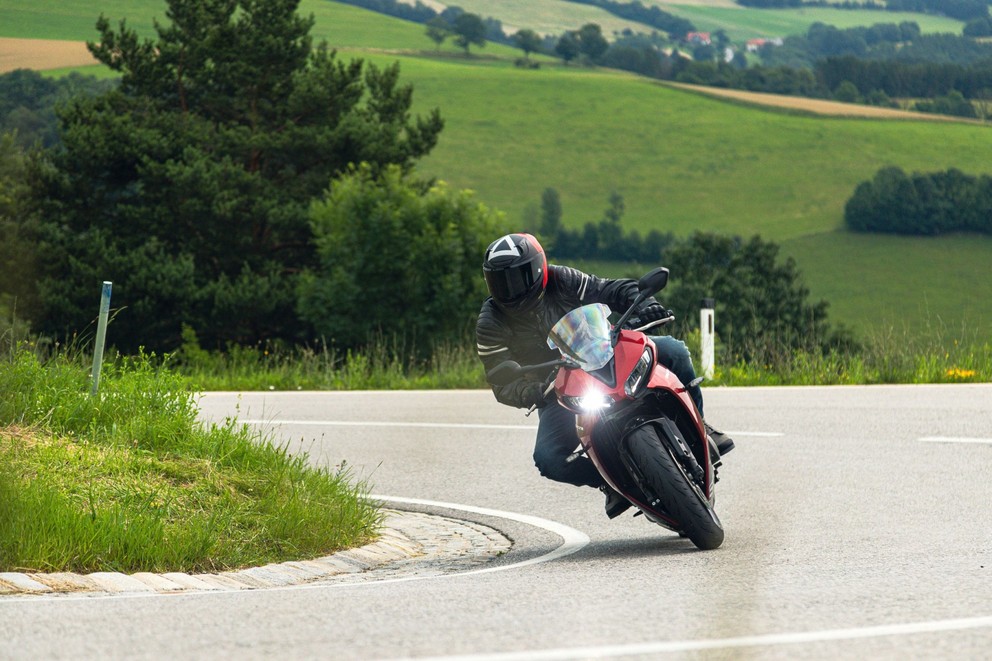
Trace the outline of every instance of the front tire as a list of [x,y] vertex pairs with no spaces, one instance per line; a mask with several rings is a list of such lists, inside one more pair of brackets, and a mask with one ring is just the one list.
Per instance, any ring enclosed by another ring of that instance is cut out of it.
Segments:
[[632,431],[626,438],[627,452],[645,482],[644,486],[649,493],[659,499],[665,510],[677,520],[686,536],[701,550],[717,549],[723,542],[724,532],[721,522],[699,488],[691,480],[666,445],[661,440],[654,426],[647,424]]

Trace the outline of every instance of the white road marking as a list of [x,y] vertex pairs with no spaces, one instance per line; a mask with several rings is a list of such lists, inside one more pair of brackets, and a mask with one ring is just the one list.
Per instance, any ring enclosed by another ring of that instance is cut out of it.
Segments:
[[551,561],[576,553],[590,543],[590,539],[585,533],[560,523],[529,515],[467,505],[421,499],[374,495],[369,495],[370,499],[395,503],[429,506],[472,513],[515,521],[551,532],[562,538],[563,543],[548,553],[519,562],[448,574],[414,576],[353,583],[345,582],[322,584],[307,584],[264,588],[242,591],[216,591],[165,593],[126,593],[110,595],[97,594],[74,596],[55,595],[51,596],[18,595],[0,599],[0,605],[25,602],[68,601],[167,597],[173,599],[187,597],[215,596],[229,594],[261,594],[278,591],[343,588],[348,587],[355,588],[420,580],[453,578],[511,570]]
[[965,630],[992,627],[992,616],[978,617],[853,628],[747,636],[719,639],[710,639],[679,641],[663,641],[621,645],[565,648],[504,653],[494,653],[428,657],[421,657],[419,661],[551,661],[585,658],[602,658],[721,649],[751,648],[814,643]]
[[[258,419],[245,419],[238,421],[245,424],[254,425],[291,426],[333,426],[358,427],[424,428],[467,429],[492,430],[522,430],[537,431],[537,425],[480,424],[470,423],[414,422],[388,421],[355,421],[321,420]],[[779,432],[771,432],[727,431],[727,435],[733,437],[781,437],[786,434]]]
[[918,439],[921,442],[944,443],[955,443],[978,444],[992,444],[992,438],[962,437],[951,437],[933,436],[931,437],[922,437]]
[[[459,504],[411,498],[371,495],[370,499],[396,503],[438,507],[516,521],[528,525],[546,530],[561,537],[563,541],[562,545],[543,555],[520,562],[453,574],[448,576],[462,576],[480,574],[516,569],[535,564],[552,561],[575,553],[590,543],[590,539],[585,533],[560,523],[530,515]],[[409,579],[396,579],[396,581],[413,580]]]
[[437,428],[498,430],[524,430],[537,431],[537,425],[504,425],[449,423],[359,421],[308,420],[254,419],[248,419],[238,421],[252,425],[318,426],[339,426],[358,427]]

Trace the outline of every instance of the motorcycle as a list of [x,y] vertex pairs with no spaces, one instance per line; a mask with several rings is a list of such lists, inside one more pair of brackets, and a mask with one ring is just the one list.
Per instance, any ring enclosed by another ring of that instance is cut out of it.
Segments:
[[701,417],[686,388],[672,372],[658,362],[654,343],[643,331],[674,320],[673,316],[639,327],[635,311],[648,298],[664,288],[670,275],[666,268],[652,270],[638,281],[638,295],[629,308],[612,327],[609,321],[610,309],[602,304],[585,305],[568,313],[550,330],[548,345],[559,350],[562,359],[524,367],[513,361],[503,362],[486,375],[492,383],[507,384],[529,372],[554,368],[558,370],[552,385],[558,401],[575,414],[579,447],[568,461],[586,455],[593,463],[606,482],[637,508],[648,520],[688,538],[701,550],[715,549],[723,543],[724,529],[714,509],[719,456],[707,435]]

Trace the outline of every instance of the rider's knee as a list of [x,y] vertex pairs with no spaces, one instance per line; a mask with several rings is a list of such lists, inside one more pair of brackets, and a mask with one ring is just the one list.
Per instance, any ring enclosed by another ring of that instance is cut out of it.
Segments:
[[567,464],[561,457],[544,453],[535,452],[533,457],[535,465],[542,476],[549,479],[561,482],[567,468]]

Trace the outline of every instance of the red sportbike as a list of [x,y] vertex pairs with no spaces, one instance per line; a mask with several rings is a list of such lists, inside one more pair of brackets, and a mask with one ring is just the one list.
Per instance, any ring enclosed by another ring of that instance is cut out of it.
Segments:
[[559,370],[552,386],[560,403],[577,414],[576,427],[580,447],[570,460],[586,455],[609,484],[626,498],[651,521],[689,538],[699,549],[716,549],[724,539],[724,529],[714,509],[714,486],[717,480],[715,458],[700,415],[681,381],[657,360],[655,345],[642,330],[673,320],[672,316],[636,330],[635,310],[649,297],[664,288],[668,280],[668,269],[658,268],[639,279],[639,295],[613,327],[608,320],[610,309],[602,304],[591,304],[571,311],[556,324],[549,334],[548,343],[562,353],[561,360],[524,367],[512,361],[503,362],[487,375],[492,383],[508,383],[525,373],[556,366]]

